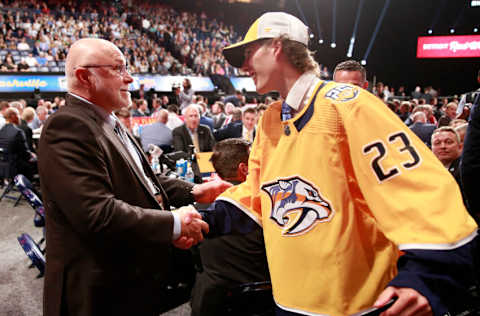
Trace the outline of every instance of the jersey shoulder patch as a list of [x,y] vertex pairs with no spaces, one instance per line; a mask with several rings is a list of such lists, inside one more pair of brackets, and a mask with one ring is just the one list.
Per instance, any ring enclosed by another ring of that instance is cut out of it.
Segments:
[[352,85],[344,84],[339,84],[331,88],[326,92],[325,97],[326,98],[330,99],[336,102],[347,102],[356,99],[360,93],[360,88],[357,87]]

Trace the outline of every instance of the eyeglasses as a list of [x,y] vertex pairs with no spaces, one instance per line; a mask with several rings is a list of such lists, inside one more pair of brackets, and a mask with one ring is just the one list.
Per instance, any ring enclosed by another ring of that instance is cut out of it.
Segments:
[[91,65],[86,65],[80,66],[78,67],[89,68],[94,68],[109,67],[120,75],[124,75],[130,72],[128,70],[128,66],[127,64],[111,65],[107,65],[93,64]]

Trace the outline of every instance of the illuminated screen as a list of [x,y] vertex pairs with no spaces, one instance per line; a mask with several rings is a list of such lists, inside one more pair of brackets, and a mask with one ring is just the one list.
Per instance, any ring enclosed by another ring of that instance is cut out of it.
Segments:
[[417,58],[469,58],[480,57],[480,35],[466,35],[464,36],[436,36],[420,37],[418,38],[417,53]]

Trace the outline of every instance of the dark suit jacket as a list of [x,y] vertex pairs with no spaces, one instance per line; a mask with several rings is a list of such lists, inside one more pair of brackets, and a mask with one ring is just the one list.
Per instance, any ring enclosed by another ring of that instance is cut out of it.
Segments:
[[34,152],[33,141],[33,133],[32,129],[28,126],[27,122],[23,120],[21,120],[20,124],[18,127],[24,132],[26,139],[27,144],[30,151]]
[[[173,217],[169,211],[160,211],[161,207],[149,189],[146,181],[130,154],[113,130],[112,126],[95,111],[95,107],[67,94],[66,106],[57,111],[47,122],[42,131],[38,151],[42,193],[46,210],[46,226],[47,254],[44,293],[44,315],[158,315],[158,305],[162,303],[160,290],[171,272],[172,264],[170,255],[173,224]],[[156,178],[142,153],[145,172],[160,189],[165,209],[169,209],[170,204],[178,206],[193,202],[190,192],[192,185],[182,181],[165,178]],[[129,134],[139,153],[143,151]]]
[[467,203],[468,209],[480,225],[480,196],[478,193],[478,182],[480,178],[480,94],[478,94],[474,102],[470,115],[469,123],[465,137],[460,166],[460,172],[463,191]]
[[[187,153],[189,152],[189,145],[193,145],[192,140],[185,124],[184,124],[172,130],[173,142],[173,146],[176,151],[183,151]],[[202,125],[200,124],[197,130],[200,150],[202,152],[208,152],[212,151],[215,141],[211,132],[208,126]]]
[[[234,138],[242,138],[243,123],[240,119],[239,121],[235,121],[230,123],[224,127],[219,129],[214,132],[214,137],[217,142],[225,139]],[[254,129],[253,136],[255,139],[256,132]]]
[[144,113],[142,113],[137,109],[133,111],[132,116],[133,117],[143,117],[150,116],[150,112],[148,110]]
[[212,118],[205,116],[201,116],[200,120],[200,124],[208,126],[212,132],[214,129],[214,122]]
[[[193,143],[190,135],[185,124],[184,124],[172,130],[173,142],[173,146],[175,151],[182,151],[186,153],[190,153],[189,145],[193,145]],[[212,133],[209,127],[204,125],[200,124],[197,129],[200,151],[201,152],[209,152],[213,151],[213,147],[215,143]],[[192,164],[192,169],[195,175],[194,183],[202,183],[202,176],[198,164],[194,160]]]
[[[31,153],[27,145],[25,135],[23,131],[15,125],[8,123],[3,126],[0,130],[0,147],[5,151],[4,156],[5,160],[2,164],[2,170],[0,170],[0,177],[10,178],[15,176],[16,174],[21,173],[28,177],[31,181],[34,171],[29,161],[32,157]],[[8,169],[6,168],[8,163]]]
[[410,128],[430,149],[431,147],[431,137],[433,132],[436,128],[437,127],[433,124],[416,122],[410,126]]
[[221,128],[226,118],[226,115],[224,113],[220,113],[220,114],[215,115],[212,117],[213,121],[213,125],[214,129],[218,129]]

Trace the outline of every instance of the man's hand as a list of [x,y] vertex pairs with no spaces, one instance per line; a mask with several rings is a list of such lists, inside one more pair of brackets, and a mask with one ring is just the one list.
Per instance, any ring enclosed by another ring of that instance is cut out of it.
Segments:
[[192,190],[192,193],[197,203],[212,203],[216,198],[219,195],[227,189],[233,185],[222,180],[214,180],[212,181],[201,184],[195,185]]
[[380,315],[382,316],[408,316],[412,315],[419,316],[432,316],[433,314],[431,308],[427,299],[415,290],[410,288],[400,288],[389,286],[379,296],[373,307],[381,307],[394,297],[398,297],[397,301],[387,310]]
[[181,234],[179,238],[172,243],[177,247],[183,249],[187,249],[194,245],[203,240],[203,236],[202,232],[208,233],[209,229],[208,224],[202,220],[201,215],[191,206],[187,206],[174,211],[178,214],[181,222]]

